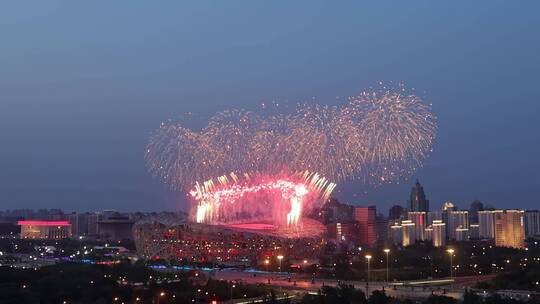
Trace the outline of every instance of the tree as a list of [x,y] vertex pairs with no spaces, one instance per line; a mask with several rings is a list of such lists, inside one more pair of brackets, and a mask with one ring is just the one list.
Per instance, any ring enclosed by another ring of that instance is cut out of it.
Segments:
[[432,295],[423,303],[426,304],[456,304],[457,302],[458,301],[453,298],[445,296],[433,295]]
[[384,291],[375,290],[369,298],[368,303],[371,304],[385,304],[389,303],[390,299],[391,298],[387,296]]
[[477,295],[475,293],[468,290],[467,289],[464,295],[463,302],[461,303],[466,304],[480,304],[482,303],[482,299]]
[[363,304],[367,303],[365,293],[359,289],[355,289],[352,285],[341,285],[338,291],[340,297],[342,301],[349,303],[359,304]]

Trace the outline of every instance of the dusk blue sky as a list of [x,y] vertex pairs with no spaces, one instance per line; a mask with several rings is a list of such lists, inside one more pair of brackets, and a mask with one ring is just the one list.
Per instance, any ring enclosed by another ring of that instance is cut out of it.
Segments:
[[146,172],[143,157],[148,137],[161,121],[192,111],[206,117],[226,108],[256,109],[261,102],[275,100],[294,103],[315,97],[320,103],[332,103],[336,96],[353,95],[381,80],[404,82],[432,104],[439,121],[439,129],[433,152],[421,170],[400,184],[371,188],[355,183],[340,186],[339,198],[358,205],[375,204],[385,213],[390,205],[406,201],[415,178],[420,178],[433,209],[439,209],[444,200],[452,200],[461,208],[467,207],[474,198],[498,207],[513,208],[538,208],[540,200],[540,1],[458,1],[434,3],[430,1],[374,1],[368,4],[360,1],[311,1],[43,1],[2,3],[0,9],[0,209],[25,208],[62,208],[66,210],[178,210],[184,208],[184,194],[169,191]]

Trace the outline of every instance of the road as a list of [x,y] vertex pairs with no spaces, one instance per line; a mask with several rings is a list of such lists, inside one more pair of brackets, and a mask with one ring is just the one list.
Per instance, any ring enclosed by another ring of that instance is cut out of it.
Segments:
[[[400,282],[393,286],[390,286],[383,282],[371,282],[369,285],[369,293],[375,290],[384,290],[388,296],[398,298],[419,299],[425,299],[433,294],[449,296],[458,299],[462,299],[466,287],[470,287],[480,281],[489,279],[493,276],[475,276],[473,277],[459,277],[455,281],[449,280],[414,281]],[[283,289],[289,292],[304,294],[307,292],[315,292],[324,286],[337,286],[337,280],[330,280],[316,279],[313,283],[309,277],[303,277],[292,275],[290,280],[288,274],[260,273],[255,274],[250,272],[234,271],[225,270],[227,271],[219,271],[212,274],[212,278],[233,281],[240,281],[249,284],[263,284]],[[346,284],[353,285],[355,288],[363,290],[367,295],[367,290],[366,282],[360,281],[341,281]]]

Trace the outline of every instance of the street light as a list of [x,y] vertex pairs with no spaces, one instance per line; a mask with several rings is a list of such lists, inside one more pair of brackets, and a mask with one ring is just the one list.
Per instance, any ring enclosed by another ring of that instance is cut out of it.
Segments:
[[277,258],[279,261],[279,270],[281,273],[282,269],[282,261],[284,257],[283,255],[278,255]]
[[365,257],[367,261],[367,273],[366,290],[366,296],[369,297],[369,290],[370,272],[370,261],[372,257],[371,255],[366,255]]
[[451,249],[447,249],[448,254],[449,252],[450,258],[450,279],[454,278],[453,277],[453,255],[455,251],[453,250],[455,249],[449,248]]
[[[282,265],[282,261],[284,257],[283,255],[278,255],[277,258],[279,261],[279,271],[281,274],[282,269],[281,271]],[[280,293],[281,295],[282,288],[281,284],[280,287]]]
[[309,260],[303,260],[303,265],[304,265],[303,270],[305,273],[305,268],[306,268],[308,261]]
[[267,258],[264,262],[266,266],[266,271],[269,272],[269,264],[270,262]]
[[161,297],[164,297],[165,296],[165,292],[161,291],[163,292],[160,292],[159,296],[157,298],[157,304],[161,303],[160,302]]
[[383,250],[385,252],[386,256],[386,281],[388,284],[389,280],[389,267],[388,265],[389,261],[389,257],[390,249],[387,248]]
[[231,303],[233,299],[233,288],[237,287],[234,285],[236,284],[232,284],[231,286],[230,295],[230,299]]

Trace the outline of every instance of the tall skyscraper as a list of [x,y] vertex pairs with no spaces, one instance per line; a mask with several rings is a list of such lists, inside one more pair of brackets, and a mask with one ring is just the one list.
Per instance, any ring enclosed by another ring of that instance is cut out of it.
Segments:
[[454,233],[456,242],[457,241],[468,241],[470,237],[469,230],[468,228],[464,228],[463,226],[460,226],[455,229],[455,233]]
[[74,236],[79,236],[78,227],[78,216],[76,212],[74,212],[67,215],[68,222],[70,223],[71,227],[71,235]]
[[425,240],[428,241],[432,242],[433,240],[433,228],[431,224],[424,229],[424,232]]
[[435,220],[443,220],[443,213],[439,211],[429,211],[431,212],[427,212],[427,218],[428,224],[432,224]]
[[503,211],[501,210],[486,210],[478,212],[479,226],[479,239],[495,239],[495,214]]
[[469,212],[461,210],[462,211],[451,211],[446,213],[447,217],[447,235],[449,239],[457,239],[456,232],[458,228],[463,229],[469,229]]
[[412,189],[411,191],[410,198],[408,206],[408,211],[419,211],[428,212],[429,210],[429,202],[426,198],[425,191],[424,193],[424,189],[422,186],[419,182],[419,180],[416,180],[416,184],[415,185]]
[[388,238],[389,222],[382,214],[378,214],[376,217],[376,223],[375,228],[376,236],[376,240],[385,240]]
[[347,204],[341,203],[336,199],[332,198],[321,208],[320,217],[322,222],[326,224],[330,223],[343,222],[350,222],[354,220],[354,207]]
[[77,219],[72,220],[77,223],[76,235],[77,236],[93,237],[97,237],[97,227],[98,215],[94,213],[86,212],[77,214]]
[[426,212],[407,212],[408,220],[412,221],[415,225],[415,234],[416,240],[422,240],[420,241],[426,240],[425,232],[424,230],[426,229],[428,225]]
[[415,224],[410,220],[405,220],[401,222],[402,232],[402,246],[406,247],[412,245],[416,242],[417,237],[416,239],[415,231],[416,233]]
[[446,224],[441,221],[443,220],[434,220],[432,226],[432,238],[433,246],[436,247],[441,247],[445,245],[446,243]]
[[392,243],[393,244],[397,246],[401,246],[403,242],[403,234],[402,227],[400,223],[396,221],[395,223],[394,221],[390,227],[390,233],[389,238]]
[[88,214],[87,218],[88,232],[88,236],[93,237],[97,237],[99,233],[98,224],[98,218],[99,218],[98,214],[90,213],[92,214]]
[[476,240],[480,238],[479,235],[479,224],[470,224],[469,229],[469,235],[470,239]]
[[388,220],[399,220],[403,217],[404,213],[404,208],[400,205],[393,205],[389,210]]
[[447,201],[443,203],[442,210],[444,212],[454,211],[457,210],[453,202],[451,201]]
[[525,233],[524,224],[524,211],[520,210],[504,210],[503,212],[495,213],[495,242],[496,246],[504,247],[519,248],[523,248],[524,246]]
[[483,210],[484,208],[482,203],[478,200],[474,200],[471,204],[469,212],[470,220],[471,223],[478,224],[478,212]]
[[524,215],[525,231],[526,237],[531,237],[540,236],[540,214],[539,210],[527,210]]
[[350,222],[346,223],[336,222],[338,223],[331,223],[326,226],[329,234],[329,238],[334,239],[336,243],[356,244],[359,242],[358,237],[359,232],[358,231],[358,223],[354,222]]
[[360,241],[361,244],[367,246],[371,246],[375,245],[376,241],[376,206],[370,206],[366,207],[355,207],[354,220],[358,222]]

